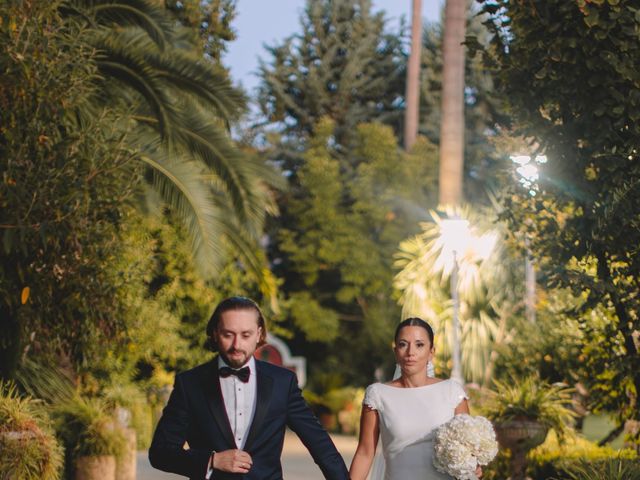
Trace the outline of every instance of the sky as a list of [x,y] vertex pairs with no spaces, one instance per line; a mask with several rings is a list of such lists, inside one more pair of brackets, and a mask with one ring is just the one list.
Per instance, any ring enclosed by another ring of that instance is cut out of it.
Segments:
[[[237,15],[233,23],[238,38],[229,45],[229,50],[223,59],[224,64],[231,68],[231,73],[234,83],[242,85],[248,93],[253,94],[258,82],[257,74],[259,57],[267,59],[263,45],[271,45],[280,43],[285,38],[301,30],[299,22],[299,18],[306,0],[237,0]],[[401,16],[404,15],[406,23],[410,26],[411,14],[411,0],[372,0],[374,13],[380,10],[386,11],[390,29],[397,29]],[[422,0],[422,15],[424,20],[435,21],[439,19],[443,0]]]

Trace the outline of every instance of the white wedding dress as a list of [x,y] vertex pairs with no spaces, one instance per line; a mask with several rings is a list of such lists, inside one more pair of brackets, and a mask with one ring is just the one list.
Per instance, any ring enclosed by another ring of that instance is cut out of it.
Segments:
[[437,383],[415,388],[402,388],[380,383],[371,384],[366,390],[363,404],[377,411],[379,418],[380,439],[377,452],[382,451],[382,457],[377,453],[369,480],[450,480],[450,477],[437,471],[433,465],[433,437],[435,429],[452,418],[456,407],[467,397],[461,385],[453,380],[444,380]]

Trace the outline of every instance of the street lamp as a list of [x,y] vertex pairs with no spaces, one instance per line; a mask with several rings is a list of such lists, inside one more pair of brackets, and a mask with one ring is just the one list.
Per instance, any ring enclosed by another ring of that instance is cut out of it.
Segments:
[[452,259],[452,268],[450,278],[450,285],[453,307],[452,330],[452,378],[458,382],[463,383],[459,331],[459,303],[458,280],[458,255],[463,254],[468,247],[471,236],[469,229],[469,221],[457,218],[443,219],[440,224],[443,246],[450,251]]
[[[537,182],[539,178],[539,165],[547,163],[548,159],[545,155],[538,155],[534,157],[527,155],[513,155],[509,158],[517,165],[516,172],[519,176],[518,180],[521,185],[528,190],[529,196],[536,196],[538,189]],[[535,323],[536,319],[535,302],[536,304],[536,279],[535,268],[529,244],[529,238],[525,236],[525,316],[529,322]]]

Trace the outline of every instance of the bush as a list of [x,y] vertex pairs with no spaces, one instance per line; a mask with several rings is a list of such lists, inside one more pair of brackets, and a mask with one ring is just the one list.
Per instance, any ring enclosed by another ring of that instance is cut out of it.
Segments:
[[61,446],[57,442],[50,426],[50,422],[43,403],[28,397],[20,397],[13,385],[0,383],[0,478],[5,479],[36,480],[56,480],[60,478],[63,454]]
[[[547,478],[570,479],[572,474],[577,475],[579,471],[584,470],[586,464],[592,464],[595,472],[602,468],[608,468],[608,464],[615,461],[628,462],[637,461],[637,455],[634,450],[628,449],[616,450],[610,447],[600,446],[576,434],[565,435],[561,442],[552,431],[544,444],[530,452],[531,475],[535,478]],[[596,478],[609,480],[609,476],[602,476]],[[640,477],[623,477],[627,480],[635,478],[640,480]]]
[[510,383],[494,380],[496,391],[489,392],[486,404],[482,406],[483,413],[495,423],[506,422],[514,420],[528,420],[535,421],[562,434],[573,421],[575,415],[573,411],[568,408],[571,403],[571,390],[563,386],[550,385],[533,375],[522,380],[515,380]]
[[75,461],[81,456],[94,456],[107,455],[120,456],[126,448],[125,438],[121,431],[115,427],[115,423],[112,417],[106,413],[108,410],[102,400],[85,398],[77,394],[73,399],[55,407],[54,414],[57,433],[62,440],[66,451],[65,460],[67,474],[71,474],[74,470]]
[[[634,450],[630,449],[617,450],[610,447],[602,447],[572,432],[566,433],[560,443],[556,433],[552,431],[547,437],[546,442],[534,449],[528,455],[528,467],[527,475],[535,480],[590,480],[594,479],[603,480],[615,480],[624,478],[626,480],[640,480],[640,476],[636,474],[638,468],[638,457]],[[503,480],[509,476],[509,451],[501,451],[498,456],[484,471],[483,480]],[[618,471],[623,472],[627,476],[616,476]]]
[[152,431],[153,429],[152,409],[146,394],[135,384],[123,381],[112,384],[103,390],[103,396],[107,404],[112,408],[116,410],[123,409],[129,414],[129,418],[122,422],[122,426],[129,427],[133,429],[136,433],[137,448],[147,448],[151,442]]
[[638,460],[618,459],[608,459],[608,460],[593,462],[583,462],[568,469],[569,478],[573,480],[636,480],[640,479],[640,463]]

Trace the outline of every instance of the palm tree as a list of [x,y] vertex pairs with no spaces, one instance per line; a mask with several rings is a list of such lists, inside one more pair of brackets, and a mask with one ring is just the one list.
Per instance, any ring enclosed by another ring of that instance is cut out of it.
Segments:
[[491,356],[494,345],[504,339],[506,322],[518,298],[512,287],[518,284],[514,277],[517,271],[504,244],[500,242],[499,227],[486,212],[482,214],[465,207],[449,208],[442,216],[435,212],[431,212],[433,222],[423,223],[421,233],[402,242],[394,264],[399,270],[393,284],[400,292],[404,318],[415,316],[427,319],[436,331],[436,349],[439,360],[450,358],[453,333],[451,293],[449,289],[453,265],[442,235],[441,225],[444,218],[465,218],[470,220],[474,242],[463,252],[458,252],[458,282],[457,287],[460,297],[460,309],[462,368],[465,378],[477,382],[487,382],[486,373],[491,367]]
[[147,0],[71,0],[63,3],[62,14],[87,22],[87,41],[97,50],[96,61],[102,80],[100,97],[95,99],[97,107],[112,106],[130,109],[130,124],[123,126],[147,169],[149,183],[167,205],[180,216],[192,236],[194,253],[199,264],[208,272],[215,271],[230,248],[238,254],[248,269],[264,280],[264,265],[257,251],[256,242],[266,210],[273,206],[266,185],[281,185],[280,175],[256,158],[242,153],[230,138],[228,130],[231,122],[239,117],[244,107],[244,95],[232,86],[224,69],[200,56],[188,37],[162,7]]
[[411,50],[408,63],[406,85],[406,99],[404,141],[405,150],[409,151],[415,142],[417,135],[418,128],[419,106],[420,64],[420,53],[422,41],[422,33],[421,0],[412,0],[412,19],[411,42]]
[[443,50],[442,118],[440,136],[439,204],[444,205],[459,205],[463,200],[464,131],[464,94],[465,52],[463,44],[465,34],[466,22],[467,0],[446,0],[445,12]]

